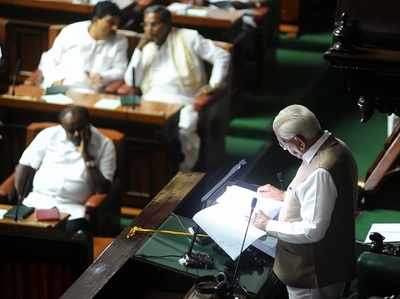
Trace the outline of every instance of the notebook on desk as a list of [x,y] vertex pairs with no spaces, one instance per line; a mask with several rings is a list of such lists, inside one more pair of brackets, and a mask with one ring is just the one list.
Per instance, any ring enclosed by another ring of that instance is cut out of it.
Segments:
[[4,218],[7,218],[16,219],[16,215],[17,216],[17,220],[21,220],[26,218],[31,214],[33,213],[34,209],[33,207],[29,207],[22,205],[18,205],[20,206],[14,206],[7,211],[4,215]]
[[60,219],[60,215],[59,211],[57,207],[52,207],[54,208],[46,209],[36,209],[36,219],[39,221],[51,221],[58,220]]

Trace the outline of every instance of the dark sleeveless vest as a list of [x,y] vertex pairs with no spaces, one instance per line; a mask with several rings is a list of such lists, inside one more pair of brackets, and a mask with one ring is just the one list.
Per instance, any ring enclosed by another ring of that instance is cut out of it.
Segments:
[[[354,252],[355,238],[353,213],[357,194],[357,167],[352,155],[344,143],[331,136],[320,148],[310,163],[303,162],[290,186],[293,189],[307,178],[316,168],[324,168],[330,173],[336,186],[338,194],[329,226],[325,235],[320,241],[308,244],[294,244],[278,240],[276,256],[273,270],[282,282],[289,286],[300,288],[320,288],[334,283],[347,281],[352,279],[355,269],[355,257]],[[279,219],[291,222],[300,220],[300,202],[288,191],[287,205]]]

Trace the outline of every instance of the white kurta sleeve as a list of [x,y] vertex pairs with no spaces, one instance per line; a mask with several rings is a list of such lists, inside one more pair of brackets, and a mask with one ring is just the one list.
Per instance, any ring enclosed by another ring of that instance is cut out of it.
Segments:
[[[126,71],[125,74],[124,79],[126,84],[131,86],[136,85],[134,86],[139,86],[143,76],[143,72],[142,55],[142,51],[137,48],[136,48],[133,53]],[[133,69],[135,73],[135,82],[133,82]]]
[[46,87],[52,85],[53,82],[61,80],[65,78],[63,71],[59,67],[61,63],[62,57],[64,53],[68,48],[69,40],[69,36],[67,31],[62,30],[55,40],[52,47],[48,51],[43,53],[41,57],[40,63],[38,69],[42,72],[44,79],[43,85]]
[[213,66],[211,75],[209,80],[209,84],[211,87],[215,87],[223,83],[228,73],[230,62],[230,54],[223,49],[215,45],[213,41],[205,38],[196,32],[192,41],[193,51],[198,55],[204,60],[212,64]]
[[46,148],[49,141],[51,137],[49,133],[54,128],[49,128],[51,129],[46,129],[41,131],[33,140],[23,153],[19,161],[20,164],[31,167],[37,170],[40,166],[42,162],[46,152]]
[[100,73],[106,83],[114,80],[122,79],[124,78],[124,74],[126,70],[127,64],[127,58],[128,42],[126,38],[125,37],[121,38],[116,42],[115,49],[115,54],[114,58],[112,62],[113,67]]
[[331,217],[337,196],[337,189],[330,173],[326,169],[319,168],[310,175],[307,180],[298,186],[294,192],[299,201],[301,206],[300,211],[301,221],[288,222],[276,220],[269,220],[266,226],[266,231],[271,233],[284,241],[292,243],[313,243],[321,240],[324,236],[330,224]]

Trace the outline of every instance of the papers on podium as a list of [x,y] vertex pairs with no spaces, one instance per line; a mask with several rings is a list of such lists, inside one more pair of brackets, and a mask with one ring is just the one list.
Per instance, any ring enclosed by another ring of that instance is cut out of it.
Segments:
[[[257,197],[258,199],[254,212],[261,210],[271,219],[275,218],[278,214],[281,206],[281,202],[276,200],[259,197],[256,192],[239,186],[229,186],[226,190],[217,200],[216,204],[200,211],[194,215],[193,219],[221,248],[234,260],[239,256],[251,210],[251,204],[252,198]],[[244,250],[256,241],[255,246],[269,255],[274,256],[276,242],[276,238],[266,236],[266,232],[257,228],[250,224],[243,249]],[[267,240],[257,240],[265,235]]]
[[400,240],[400,223],[376,223],[372,224],[364,242],[365,243],[369,243],[373,242],[369,239],[369,235],[374,232],[378,232],[379,233],[385,238],[383,242],[399,242]]

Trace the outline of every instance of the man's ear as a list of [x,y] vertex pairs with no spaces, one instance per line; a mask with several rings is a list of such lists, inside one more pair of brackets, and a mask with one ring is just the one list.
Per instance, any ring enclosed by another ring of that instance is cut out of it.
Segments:
[[303,136],[297,135],[292,139],[296,142],[295,143],[299,149],[302,153],[305,153],[307,148],[307,144],[305,138]]

